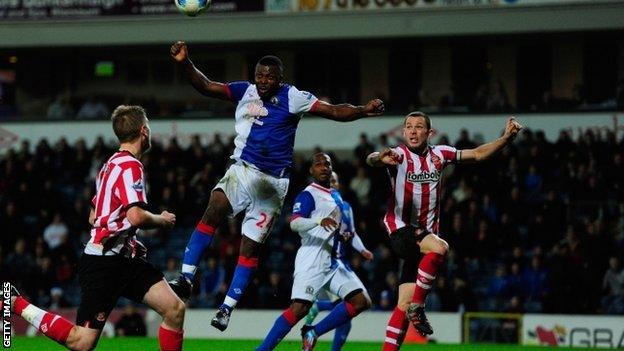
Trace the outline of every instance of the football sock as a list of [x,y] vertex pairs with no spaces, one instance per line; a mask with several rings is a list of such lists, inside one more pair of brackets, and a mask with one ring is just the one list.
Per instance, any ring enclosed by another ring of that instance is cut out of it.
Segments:
[[350,320],[345,323],[337,327],[335,330],[332,346],[332,351],[340,351],[342,347],[345,343],[347,339],[349,333],[351,329],[351,322]]
[[292,328],[298,321],[292,309],[288,308],[277,318],[273,326],[260,346],[255,351],[262,351],[273,350],[280,341],[289,333]]
[[181,351],[183,342],[183,331],[181,330],[179,331],[167,329],[160,325],[158,334],[160,349],[162,351]]
[[200,221],[192,233],[184,253],[182,269],[182,273],[187,279],[193,280],[198,264],[205,249],[210,246],[215,232],[215,228]]
[[394,351],[398,350],[401,345],[406,332],[408,326],[408,322],[405,311],[401,310],[396,306],[388,322],[386,329],[386,335],[383,346],[382,351]]
[[63,317],[45,311],[31,304],[19,295],[14,302],[13,306],[15,313],[19,314],[25,320],[44,334],[51,339],[56,341],[60,344],[65,345],[68,337],[74,325]]
[[334,307],[330,313],[322,320],[317,324],[313,328],[317,335],[320,336],[337,327],[347,322],[354,317],[360,313],[349,302],[343,301]]
[[318,300],[316,301],[319,312],[320,311],[328,311],[333,309],[337,304],[329,300]]
[[258,258],[250,258],[242,256],[239,256],[238,263],[235,269],[233,279],[224,301],[224,302],[221,306],[231,311],[242,296],[250,280],[252,275],[257,268],[258,264]]
[[445,256],[434,252],[429,252],[422,258],[419,264],[416,282],[416,285],[412,301],[418,304],[424,304],[427,294],[431,288],[439,268],[441,267]]

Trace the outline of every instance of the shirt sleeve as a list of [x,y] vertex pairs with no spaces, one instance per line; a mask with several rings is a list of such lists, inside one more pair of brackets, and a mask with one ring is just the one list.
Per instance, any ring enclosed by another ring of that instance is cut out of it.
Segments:
[[348,220],[347,226],[349,231],[356,235],[356,227],[355,227],[353,211],[351,206],[348,202],[344,201],[343,202],[344,210],[347,216]]
[[148,203],[146,195],[144,174],[142,166],[137,162],[133,162],[131,165],[123,170],[117,182],[117,190],[123,206],[127,208],[135,205],[142,206]]
[[308,191],[304,191],[298,195],[293,206],[293,213],[292,220],[302,217],[306,218],[310,218],[312,212],[315,208],[315,204],[314,199]]
[[289,112],[293,114],[302,114],[310,111],[315,103],[318,101],[317,97],[310,93],[306,91],[301,91],[294,87],[290,87],[288,94],[288,104]]
[[443,157],[443,163],[444,165],[451,164],[458,162],[460,159],[461,151],[459,151],[454,147],[446,145],[440,145],[438,147]]
[[228,90],[228,95],[231,100],[235,102],[236,102],[240,101],[251,84],[249,82],[245,81],[236,81],[234,82],[230,82],[226,84],[226,86]]

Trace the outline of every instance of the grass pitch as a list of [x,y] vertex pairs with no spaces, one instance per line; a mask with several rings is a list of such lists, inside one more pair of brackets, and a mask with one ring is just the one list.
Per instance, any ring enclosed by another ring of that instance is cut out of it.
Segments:
[[[434,344],[420,345],[411,344],[402,346],[401,351],[523,351],[543,351],[549,349],[545,347],[509,345],[473,344],[463,345],[440,345]],[[236,351],[253,350],[260,344],[260,340],[221,340],[199,339],[187,339],[184,343],[184,351]],[[102,338],[95,350],[128,351],[158,350],[158,341],[154,338]],[[65,350],[65,348],[44,337],[13,337],[10,350],[31,351]],[[353,342],[348,342],[343,348],[344,351],[381,351],[381,343]],[[301,350],[301,343],[297,341],[284,341],[275,349],[279,351]],[[330,351],[331,343],[322,341],[315,349],[319,351]],[[591,350],[588,348],[569,348],[575,351]]]

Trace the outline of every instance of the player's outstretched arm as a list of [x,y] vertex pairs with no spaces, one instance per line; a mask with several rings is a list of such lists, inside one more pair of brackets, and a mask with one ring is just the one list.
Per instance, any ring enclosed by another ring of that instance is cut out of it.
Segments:
[[367,249],[366,248],[360,237],[357,233],[354,233],[353,239],[351,244],[353,248],[361,254],[363,258],[369,261],[373,260],[374,256],[372,252]]
[[401,163],[403,159],[402,155],[400,155],[391,149],[387,148],[380,152],[374,152],[368,155],[366,160],[367,164],[374,167],[395,166]]
[[474,162],[480,162],[486,160],[494,154],[499,151],[508,144],[516,137],[518,133],[523,127],[520,123],[516,121],[515,117],[509,117],[506,123],[504,134],[500,137],[493,141],[479,146],[473,149],[460,150],[461,154],[459,161],[463,163]]
[[190,80],[193,87],[199,92],[204,95],[225,100],[229,100],[228,88],[226,84],[212,81],[206,77],[203,73],[196,68],[190,59],[186,43],[182,41],[178,41],[171,46],[170,53],[175,62],[184,67],[186,73]]
[[91,226],[93,226],[95,221],[95,212],[93,208],[91,208],[89,216],[88,221]]
[[156,215],[137,206],[132,206],[134,207],[129,208],[126,214],[128,220],[132,226],[142,229],[163,228],[171,228],[175,225],[176,219],[176,215],[167,211],[163,211],[160,215]]
[[334,105],[319,100],[310,111],[311,114],[326,118],[334,121],[345,122],[352,121],[367,117],[378,116],[384,113],[385,109],[383,101],[379,99],[370,100],[365,106],[354,106],[350,104],[342,104]]

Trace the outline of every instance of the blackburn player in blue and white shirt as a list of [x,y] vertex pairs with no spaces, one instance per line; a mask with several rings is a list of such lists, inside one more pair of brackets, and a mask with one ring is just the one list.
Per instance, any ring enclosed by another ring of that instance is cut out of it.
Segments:
[[216,230],[226,215],[234,216],[243,211],[245,215],[242,226],[242,237],[238,261],[231,284],[224,301],[210,324],[222,331],[227,328],[232,310],[243,294],[258,264],[258,252],[271,229],[274,220],[279,214],[287,191],[292,163],[292,156],[297,125],[303,114],[308,113],[337,121],[345,122],[382,114],[384,110],[383,102],[377,98],[362,106],[343,104],[334,105],[320,101],[313,95],[283,83],[283,66],[281,60],[274,56],[266,56],[259,60],[255,68],[254,83],[243,81],[227,83],[214,82],[209,79],[192,64],[185,42],[178,42],[171,46],[170,53],[173,59],[184,68],[194,88],[204,95],[234,102],[237,106],[235,114],[235,150],[231,158],[236,161],[212,191],[206,211],[190,237],[183,259],[182,276],[169,284],[183,298],[190,296],[191,284],[203,252],[210,244]]
[[261,345],[255,350],[259,351],[272,350],[288,333],[297,322],[306,316],[321,290],[326,290],[338,296],[344,301],[336,305],[326,317],[314,326],[306,325],[302,328],[303,350],[312,350],[318,337],[346,323],[363,311],[369,308],[371,303],[367,291],[355,273],[340,259],[339,250],[352,235],[345,230],[348,219],[342,216],[343,201],[338,191],[329,187],[332,174],[332,165],[330,157],[322,152],[314,155],[310,171],[314,181],[296,197],[290,224],[291,229],[301,235],[301,245],[296,255],[293,286],[291,297],[292,303],[277,319]]
[[[348,260],[352,249],[359,253],[366,260],[373,260],[374,256],[372,252],[367,249],[355,229],[355,222],[352,207],[347,201],[342,200],[341,212],[342,218],[340,232],[335,233],[332,255],[333,259],[341,260],[343,265],[351,270]],[[326,311],[331,310],[341,301],[339,296],[338,296],[326,290],[319,295],[319,296],[310,309],[305,321],[306,325],[311,325],[314,320],[320,311]],[[350,320],[335,329],[331,351],[340,351],[346,340],[351,329],[351,325]],[[330,183],[333,190],[340,191],[340,184],[338,175],[333,171]]]

